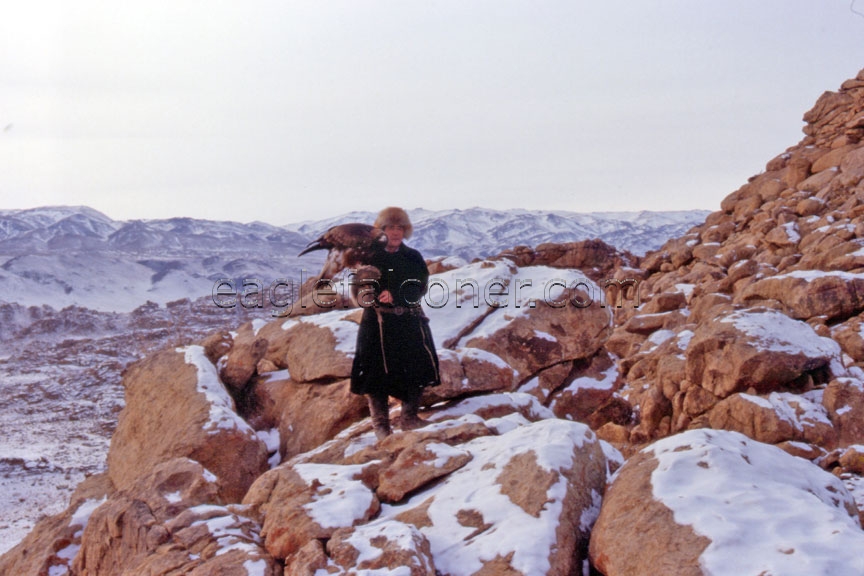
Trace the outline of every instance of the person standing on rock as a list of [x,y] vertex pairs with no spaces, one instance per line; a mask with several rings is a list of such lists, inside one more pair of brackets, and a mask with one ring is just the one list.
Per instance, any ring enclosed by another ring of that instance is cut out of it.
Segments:
[[365,305],[358,333],[351,377],[351,389],[353,393],[367,395],[376,436],[380,440],[392,433],[389,418],[389,396],[402,400],[401,428],[408,431],[424,424],[418,415],[420,397],[424,388],[440,383],[438,359],[428,321],[420,305],[427,288],[429,273],[424,259],[418,251],[407,246],[402,241],[411,237],[412,226],[407,213],[399,207],[388,207],[380,212],[374,226],[383,230],[387,238],[386,245],[375,251],[368,263],[380,272],[380,277],[370,284],[375,290],[375,301]]

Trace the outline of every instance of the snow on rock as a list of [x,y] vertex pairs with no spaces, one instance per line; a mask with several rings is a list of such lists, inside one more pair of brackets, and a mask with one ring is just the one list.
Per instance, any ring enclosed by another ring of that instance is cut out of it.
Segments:
[[269,345],[266,356],[276,367],[290,369],[292,379],[297,382],[305,382],[349,377],[351,369],[358,327],[357,320],[357,310],[336,310],[313,315],[294,318],[284,321],[273,321],[262,327],[258,332],[258,336],[267,340]]
[[492,353],[476,348],[460,348],[454,350],[440,349],[437,352],[439,359],[439,372],[442,382],[437,386],[424,389],[421,405],[431,405],[441,401],[479,393],[512,390],[518,374],[499,357]]
[[404,503],[384,508],[378,521],[403,521],[413,523],[429,541],[437,571],[453,575],[472,574],[484,569],[493,573],[535,574],[570,573],[579,564],[577,547],[586,534],[582,528],[592,521],[586,513],[603,493],[605,481],[605,459],[598,441],[586,426],[559,420],[544,420],[513,429],[501,435],[477,438],[460,446],[472,455],[472,460],[438,484],[420,492]]
[[864,544],[864,536],[859,523],[855,502],[840,479],[803,459],[791,456],[781,449],[754,441],[737,432],[693,430],[655,442],[625,463],[607,493],[591,539],[591,555],[597,568],[608,576],[624,575],[633,576],[663,573],[698,573],[736,576],[742,574],[848,574],[864,572],[864,558],[858,552]]
[[[598,512],[607,477],[605,450],[620,460],[620,454],[600,443],[586,425],[559,420],[530,395],[509,393],[466,399],[450,407],[436,409],[417,430],[396,433],[376,443],[368,421],[356,423],[319,448],[296,457],[260,477],[243,500],[253,516],[261,519],[265,546],[276,557],[287,558],[287,573],[313,573],[326,568],[336,574],[370,569],[382,574],[472,574],[480,570],[519,574],[570,573],[582,564],[579,555]],[[317,542],[327,540],[328,557]]]
[[791,457],[780,449],[753,441],[740,434],[694,431],[658,442],[651,449],[660,463],[651,477],[654,496],[674,511],[676,523],[693,525],[695,531],[712,540],[701,556],[702,565],[711,573],[743,574],[767,571],[779,574],[837,574],[847,570],[864,571],[864,558],[857,552],[864,543],[864,532],[861,532],[854,501],[840,480],[804,460]]
[[121,413],[108,454],[108,473],[118,489],[127,488],[159,463],[178,457],[188,457],[199,462],[218,477],[226,501],[239,501],[256,477],[268,468],[266,447],[249,425],[233,411],[233,401],[220,381],[213,365],[207,358],[202,346],[189,346],[181,349],[165,349],[131,366],[126,372],[123,382],[126,393],[126,406]]
[[721,399],[737,391],[747,391],[751,386],[758,392],[768,393],[788,385],[806,373],[815,373],[820,370],[832,373],[836,376],[845,374],[839,346],[831,339],[818,336],[808,324],[791,318],[775,310],[745,310],[723,315],[710,322],[702,322],[695,330],[686,351],[686,377]]
[[376,495],[364,482],[369,465],[347,465],[304,463],[297,463],[289,461],[261,476],[250,489],[244,500],[244,504],[249,506],[253,513],[262,519],[262,535],[265,539],[266,549],[275,557],[284,559],[295,554],[311,539],[329,539],[338,528],[347,527],[368,521],[379,511],[379,501]]
[[756,281],[743,290],[738,299],[745,303],[771,299],[776,300],[783,304],[794,318],[805,319],[817,316],[824,316],[829,319],[846,319],[864,308],[864,274],[838,271],[808,270],[797,270],[784,274],[776,275]]
[[482,419],[488,419],[516,412],[521,413],[530,421],[537,421],[556,417],[554,413],[544,406],[533,396],[523,393],[504,393],[473,397],[465,399],[454,405],[436,412],[429,417],[429,421],[438,422],[451,418],[457,418],[467,415],[474,415]]
[[348,574],[367,573],[382,576],[432,576],[436,573],[429,542],[419,529],[411,525],[392,521],[375,521],[352,529],[344,529],[337,531],[327,545],[331,565],[338,566],[342,570],[332,572],[336,574]]
[[766,396],[759,396],[742,393],[733,395],[719,402],[708,414],[710,426],[715,429],[730,430],[740,432],[755,440],[771,444],[798,440],[832,449],[837,444],[837,433],[822,403],[823,390],[815,390],[803,394],[783,393],[774,392]]
[[176,352],[184,354],[185,362],[195,367],[197,371],[197,389],[199,393],[203,394],[209,407],[209,419],[204,425],[204,430],[209,433],[215,434],[222,430],[238,430],[255,435],[254,432],[245,421],[237,415],[233,399],[220,380],[214,365],[205,356],[203,347],[194,345],[178,348]]

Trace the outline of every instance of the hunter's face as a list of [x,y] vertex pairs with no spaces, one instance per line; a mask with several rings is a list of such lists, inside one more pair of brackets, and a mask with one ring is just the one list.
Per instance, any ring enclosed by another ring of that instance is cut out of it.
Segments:
[[402,243],[404,235],[404,226],[398,225],[390,225],[384,227],[384,232],[388,240],[387,247],[391,249],[398,248]]

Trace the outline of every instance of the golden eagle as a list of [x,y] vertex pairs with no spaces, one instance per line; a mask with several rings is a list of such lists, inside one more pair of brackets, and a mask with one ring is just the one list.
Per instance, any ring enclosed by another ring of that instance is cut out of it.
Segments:
[[326,279],[331,279],[339,272],[345,269],[353,269],[362,267],[368,263],[371,255],[376,249],[383,248],[387,242],[387,237],[381,229],[370,225],[359,223],[347,223],[331,227],[317,239],[309,243],[305,249],[299,253],[298,257],[313,251],[325,249],[329,251],[322,270],[317,280]]

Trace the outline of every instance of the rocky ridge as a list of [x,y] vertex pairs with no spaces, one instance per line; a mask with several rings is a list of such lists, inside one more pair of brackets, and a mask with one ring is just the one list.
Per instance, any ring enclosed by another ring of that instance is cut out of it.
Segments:
[[805,139],[776,158],[697,227],[641,260],[621,254],[612,267],[592,266],[599,248],[589,243],[509,251],[501,257],[437,271],[426,307],[441,357],[443,383],[424,396],[426,426],[376,442],[362,401],[346,389],[359,311],[341,306],[319,314],[245,323],[238,329],[160,350],[137,363],[125,374],[126,402],[109,450],[108,471],[83,482],[65,513],[45,519],[22,543],[0,558],[0,570],[11,573],[148,574],[346,574],[362,572],[421,574],[624,574],[859,573],[864,462],[864,342],[860,333],[864,265],[864,71],[806,113]]

